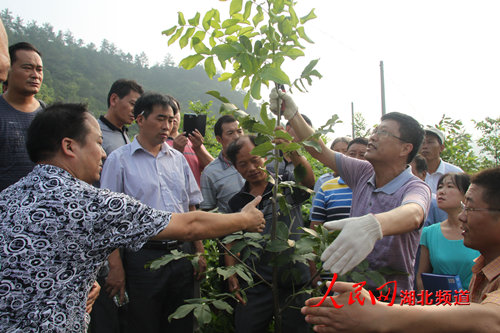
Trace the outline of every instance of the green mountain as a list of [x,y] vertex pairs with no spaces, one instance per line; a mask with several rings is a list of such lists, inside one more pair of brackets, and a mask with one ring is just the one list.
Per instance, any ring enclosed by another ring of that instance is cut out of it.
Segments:
[[[140,83],[146,91],[155,91],[172,95],[180,101],[183,110],[188,110],[189,101],[213,102],[210,112],[218,114],[221,102],[206,94],[207,91],[216,90],[242,109],[244,93],[232,90],[229,83],[209,79],[201,66],[188,71],[174,66],[166,60],[164,64],[159,64],[149,67],[147,57],[144,53],[134,56],[119,49],[111,42],[103,40],[99,48],[93,43],[84,44],[83,40],[75,38],[71,32],[54,31],[53,27],[48,23],[40,25],[35,22],[24,23],[20,17],[15,17],[5,8],[0,15],[6,29],[10,45],[22,41],[30,42],[41,51],[44,65],[44,82],[41,90],[37,97],[48,103],[59,101],[70,102],[84,102],[88,104],[91,111],[97,116],[104,113],[107,109],[106,99],[111,83],[120,78],[133,79]],[[252,101],[247,112],[254,115],[258,115],[258,108]]]

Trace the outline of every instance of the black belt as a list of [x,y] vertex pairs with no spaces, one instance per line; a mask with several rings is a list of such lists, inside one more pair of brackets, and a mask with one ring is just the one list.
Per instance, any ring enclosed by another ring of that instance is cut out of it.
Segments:
[[169,251],[177,249],[183,244],[183,242],[175,240],[169,240],[161,241],[151,240],[144,244],[145,245],[141,248],[143,249],[164,250]]

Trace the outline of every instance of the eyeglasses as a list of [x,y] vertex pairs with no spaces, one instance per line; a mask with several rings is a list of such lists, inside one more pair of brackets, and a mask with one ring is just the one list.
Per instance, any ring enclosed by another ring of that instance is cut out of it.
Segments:
[[480,211],[500,211],[500,209],[481,208],[476,208],[468,207],[462,202],[460,202],[461,208],[461,209],[467,213],[469,212]]
[[378,127],[377,127],[372,131],[372,135],[376,135],[380,137],[389,137],[389,136],[397,139],[405,143],[407,143],[407,141],[383,129],[381,129]]

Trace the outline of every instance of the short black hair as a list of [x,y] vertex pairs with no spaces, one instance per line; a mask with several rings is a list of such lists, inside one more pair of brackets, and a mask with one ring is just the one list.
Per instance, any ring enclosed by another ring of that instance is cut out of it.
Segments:
[[414,157],[413,161],[415,162],[416,171],[419,173],[427,172],[428,170],[427,162],[423,156],[419,154],[418,154]]
[[256,136],[252,135],[243,135],[234,141],[230,143],[226,152],[226,154],[229,159],[232,163],[234,165],[236,165],[236,159],[239,152],[243,146],[244,142],[244,141],[249,140],[255,147],[256,145],[256,141],[255,143]]
[[482,200],[488,204],[488,208],[493,209],[500,209],[500,167],[495,167],[493,168],[485,169],[473,175],[471,179],[471,183],[479,186],[484,189],[483,196]]
[[465,195],[469,187],[471,178],[469,174],[463,173],[446,173],[440,177],[437,184],[437,188],[439,188],[439,185],[443,184],[443,182],[446,177],[450,177],[452,182],[457,188],[461,193]]
[[347,149],[348,149],[354,144],[360,144],[366,146],[368,145],[368,139],[367,139],[363,137],[358,137],[354,139],[350,141],[349,141]]
[[391,112],[382,116],[381,120],[392,120],[396,121],[399,125],[400,138],[405,142],[413,144],[413,148],[408,156],[407,163],[411,162],[418,152],[422,143],[425,133],[425,132],[420,123],[412,117],[408,115],[398,112]]
[[175,106],[174,114],[180,113],[181,109],[180,102],[174,97],[170,95],[166,95],[173,101],[173,103]]
[[137,118],[141,113],[146,118],[152,113],[153,107],[159,105],[166,109],[166,108],[171,107],[175,116],[177,112],[177,107],[173,101],[169,96],[155,92],[146,92],[137,100],[134,109],[134,117]]
[[115,94],[121,99],[128,95],[130,91],[134,91],[141,95],[144,93],[142,86],[133,80],[121,79],[117,79],[112,85],[109,91],[107,98],[107,104],[109,109],[110,105],[110,99],[112,94]]
[[221,137],[222,135],[222,126],[223,124],[236,122],[237,120],[234,116],[230,115],[222,115],[217,121],[214,127],[214,132],[215,136],[217,136]]
[[19,42],[15,44],[14,44],[9,47],[9,54],[11,61],[11,65],[14,64],[17,59],[17,58],[16,54],[18,50],[35,51],[41,58],[42,56],[41,52],[35,47],[35,46],[30,43],[26,42]]
[[88,109],[86,104],[74,103],[56,103],[49,106],[37,114],[29,126],[27,134],[26,146],[29,157],[35,163],[49,159],[59,151],[61,142],[64,138],[71,138],[84,145],[86,140],[86,137],[90,130],[86,124],[86,121],[91,114]]

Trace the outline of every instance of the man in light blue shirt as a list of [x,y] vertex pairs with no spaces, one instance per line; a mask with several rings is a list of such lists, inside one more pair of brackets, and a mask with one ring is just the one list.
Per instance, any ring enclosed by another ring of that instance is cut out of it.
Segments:
[[[168,97],[157,93],[146,93],[137,100],[134,109],[134,115],[140,131],[132,143],[116,149],[107,159],[102,172],[101,187],[127,194],[154,208],[180,213],[192,210],[203,200],[195,179],[186,160],[182,154],[165,143],[173,123],[174,113],[177,109],[173,101]],[[175,260],[156,271],[143,268],[147,263],[164,255],[175,249],[180,249],[181,243],[173,241],[148,241],[139,252],[125,251],[123,259],[126,276],[126,285],[130,301],[127,312],[129,332],[157,332],[161,331],[184,332],[192,332],[192,316],[168,323],[168,316],[187,299],[193,297],[193,269],[189,259]],[[198,252],[203,252],[203,244],[199,241],[194,244]],[[206,268],[206,262],[202,258],[199,263],[200,268]]]
[[425,180],[434,195],[437,191],[437,185],[440,178],[445,174],[451,172],[464,172],[461,168],[450,163],[444,161],[440,158],[440,154],[445,150],[445,137],[442,131],[433,127],[425,129],[425,136],[422,144],[420,154],[426,159],[428,171]]

